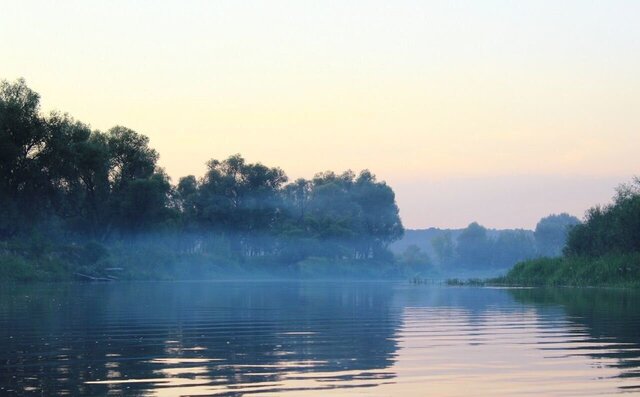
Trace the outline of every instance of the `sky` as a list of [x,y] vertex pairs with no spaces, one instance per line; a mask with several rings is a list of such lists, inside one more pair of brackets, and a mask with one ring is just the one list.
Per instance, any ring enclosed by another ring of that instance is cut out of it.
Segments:
[[101,131],[122,124],[147,136],[160,155],[160,164],[175,181],[186,174],[203,175],[206,161],[240,153],[249,161],[283,168],[291,178],[310,177],[317,172],[369,169],[394,188],[404,225],[410,228],[463,227],[475,220],[491,228],[533,228],[539,219],[551,213],[568,212],[580,217],[590,205],[609,202],[616,186],[640,173],[640,1],[545,0],[525,1],[376,1],[221,1],[0,1],[0,79],[26,78],[28,85],[41,94],[43,111],[61,110]]

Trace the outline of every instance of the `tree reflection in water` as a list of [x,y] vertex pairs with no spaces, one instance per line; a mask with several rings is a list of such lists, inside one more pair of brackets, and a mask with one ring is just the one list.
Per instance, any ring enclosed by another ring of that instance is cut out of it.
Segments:
[[149,392],[155,389],[160,395],[163,389],[184,387],[191,392],[254,391],[373,386],[392,379],[394,375],[388,369],[393,363],[397,343],[393,337],[400,320],[390,307],[392,288],[378,288],[375,284],[297,283],[141,283],[110,285],[21,286],[5,290],[1,305],[0,351],[4,360],[0,375],[0,384],[6,394],[13,389],[19,395],[31,390],[46,394],[103,394],[107,391]]

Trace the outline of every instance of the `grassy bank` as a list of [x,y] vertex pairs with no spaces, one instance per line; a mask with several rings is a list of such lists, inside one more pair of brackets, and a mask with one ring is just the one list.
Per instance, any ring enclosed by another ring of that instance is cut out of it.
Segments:
[[567,286],[622,287],[640,287],[640,252],[631,254],[610,254],[595,258],[574,256],[554,258],[541,258],[522,262],[515,265],[505,276],[489,280],[490,284],[525,286]]
[[223,250],[213,250],[209,252],[182,252],[165,245],[156,243],[129,245],[120,243],[104,245],[93,242],[76,245],[51,245],[32,240],[22,240],[9,243],[0,243],[0,282],[19,282],[88,280],[92,277],[102,279],[110,278],[120,280],[187,280],[220,279],[349,279],[357,280],[386,279],[405,279],[422,269],[391,260],[356,260],[348,258],[338,259],[312,256],[295,261],[287,261],[280,257],[272,255],[244,257],[231,255]]

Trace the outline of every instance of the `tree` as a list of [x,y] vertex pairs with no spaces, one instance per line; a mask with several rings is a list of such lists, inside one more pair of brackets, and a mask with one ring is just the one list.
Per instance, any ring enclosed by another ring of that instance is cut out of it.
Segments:
[[137,178],[128,183],[126,189],[120,191],[117,200],[113,202],[115,206],[114,211],[119,221],[119,225],[122,231],[131,232],[137,232],[148,231],[164,223],[172,217],[172,211],[169,205],[169,193],[171,189],[169,178],[163,171],[159,170],[147,178]]
[[565,253],[570,255],[601,256],[610,253],[625,253],[640,252],[640,179],[636,177],[632,183],[622,185],[618,188],[612,204],[604,206],[596,206],[589,209],[585,217],[585,222],[572,228],[568,235]]
[[94,130],[85,141],[80,143],[76,148],[74,168],[78,178],[78,190],[79,202],[75,216],[71,219],[73,228],[79,232],[87,233],[94,238],[103,238],[111,221],[110,205],[111,185],[109,181],[110,163],[110,152],[107,137],[103,134]]
[[287,180],[285,173],[280,168],[269,168],[259,163],[255,164],[247,164],[240,155],[234,155],[223,161],[212,160],[207,163],[207,172],[199,185],[198,197],[197,201],[199,210],[198,221],[205,227],[212,228],[225,233],[233,235],[232,242],[234,252],[239,253],[243,248],[247,253],[256,254],[264,248],[262,239],[252,238],[267,234],[273,229],[280,211],[279,207],[280,189]]
[[466,227],[457,238],[456,251],[458,261],[462,266],[469,267],[487,267],[491,265],[492,249],[492,242],[488,237],[486,228],[480,225],[476,221]]
[[355,181],[353,194],[354,200],[359,206],[362,219],[362,240],[360,244],[365,255],[369,252],[375,257],[377,252],[386,250],[388,244],[402,237],[404,230],[399,215],[399,210],[395,202],[395,195],[392,189],[383,182],[377,182],[375,176],[369,170],[363,170]]
[[439,234],[431,239],[430,243],[436,255],[439,266],[449,266],[454,262],[455,258],[455,247],[453,239],[451,234],[449,231]]
[[0,208],[0,236],[10,236],[16,234],[22,226],[32,224],[38,217],[46,206],[45,194],[47,190],[46,181],[41,172],[42,162],[40,156],[46,143],[47,133],[44,121],[39,115],[40,99],[39,95],[28,87],[22,78],[13,83],[2,81],[0,85]]
[[185,177],[180,178],[176,190],[176,206],[183,216],[183,222],[187,224],[194,223],[198,215],[198,207],[197,198],[199,186],[195,176],[190,175]]
[[149,178],[156,171],[156,164],[159,156],[157,152],[148,146],[149,142],[148,137],[141,135],[130,129],[121,126],[117,126],[110,129],[106,134],[110,157],[109,162],[109,179],[115,191],[122,189],[130,182],[136,179]]
[[[40,154],[41,164],[41,176],[47,180],[48,191],[47,196],[51,205],[49,216],[55,216],[62,220],[70,230],[82,225],[83,232],[92,231],[97,224],[96,214],[100,209],[93,212],[88,210],[88,191],[83,179],[87,174],[86,165],[100,161],[107,162],[106,149],[102,157],[95,152],[84,153],[92,137],[92,130],[86,125],[77,121],[65,114],[54,112],[44,119],[47,132],[46,142]],[[87,224],[93,225],[87,228]]]
[[400,257],[402,264],[413,268],[426,267],[431,266],[431,261],[427,253],[422,252],[420,248],[414,244],[410,244],[405,250]]
[[117,126],[110,129],[106,134],[106,142],[108,150],[109,211],[111,218],[107,225],[113,222],[120,232],[139,232],[153,225],[164,222],[169,216],[168,206],[171,189],[169,178],[163,170],[157,168],[158,153],[149,146],[149,138],[125,127]]
[[551,215],[541,219],[536,226],[534,234],[537,249],[540,255],[545,256],[557,256],[561,255],[563,249],[570,229],[580,223],[579,219],[566,213],[555,215]]
[[352,200],[350,194],[355,176],[350,170],[338,175],[332,172],[324,172],[315,175],[312,181],[311,197],[307,214],[306,222],[307,228],[313,237],[324,241],[328,244],[330,242],[341,246],[349,251],[354,250],[354,239],[358,231],[356,223],[360,209],[356,203]]
[[286,207],[286,213],[297,225],[301,225],[305,218],[311,197],[312,183],[304,178],[300,178],[295,181],[285,186],[283,190],[284,200]]
[[213,236],[221,252],[238,257],[272,255],[297,261],[313,256],[357,260],[376,259],[382,261],[390,258],[389,243],[401,237],[403,230],[393,189],[365,169],[357,175],[350,170],[342,173],[326,172],[316,174],[312,180],[299,179],[287,185],[287,175],[279,168],[246,161],[238,154],[221,161],[214,159],[208,162],[206,174],[199,180],[192,176],[181,178],[175,188],[158,163],[159,155],[149,144],[149,138],[123,126],[116,126],[105,132],[94,130],[64,113],[54,112],[46,116],[40,114],[39,94],[28,88],[24,80],[0,83],[0,241],[34,231],[47,233],[39,238],[46,244],[70,243],[83,244],[94,239],[106,245],[119,241],[143,241],[142,233],[180,231],[179,250],[193,252],[206,250],[209,245],[202,236]]
[[357,259],[384,258],[388,256],[387,244],[400,238],[404,232],[393,192],[384,182],[378,182],[371,172],[364,170],[357,177],[351,170],[338,175],[332,172],[317,173],[311,182],[309,198],[305,213],[305,228],[311,237],[322,240],[326,247],[332,245],[331,251],[337,256],[347,256]]
[[536,253],[536,249],[534,240],[529,232],[520,229],[518,230],[502,230],[493,245],[493,251],[492,262],[493,266],[503,268],[510,267],[521,261],[533,258]]
[[617,246],[621,252],[640,252],[640,177],[634,177],[631,183],[620,185],[617,190],[611,210],[614,219],[615,241],[616,244],[612,244],[613,248]]

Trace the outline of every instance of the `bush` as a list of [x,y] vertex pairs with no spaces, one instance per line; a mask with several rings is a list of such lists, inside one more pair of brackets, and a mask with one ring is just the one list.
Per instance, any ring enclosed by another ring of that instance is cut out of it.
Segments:
[[519,263],[503,277],[491,281],[497,283],[506,283],[512,285],[545,286],[612,286],[631,287],[640,286],[640,253],[632,254],[611,254],[599,257],[584,257],[542,258]]

